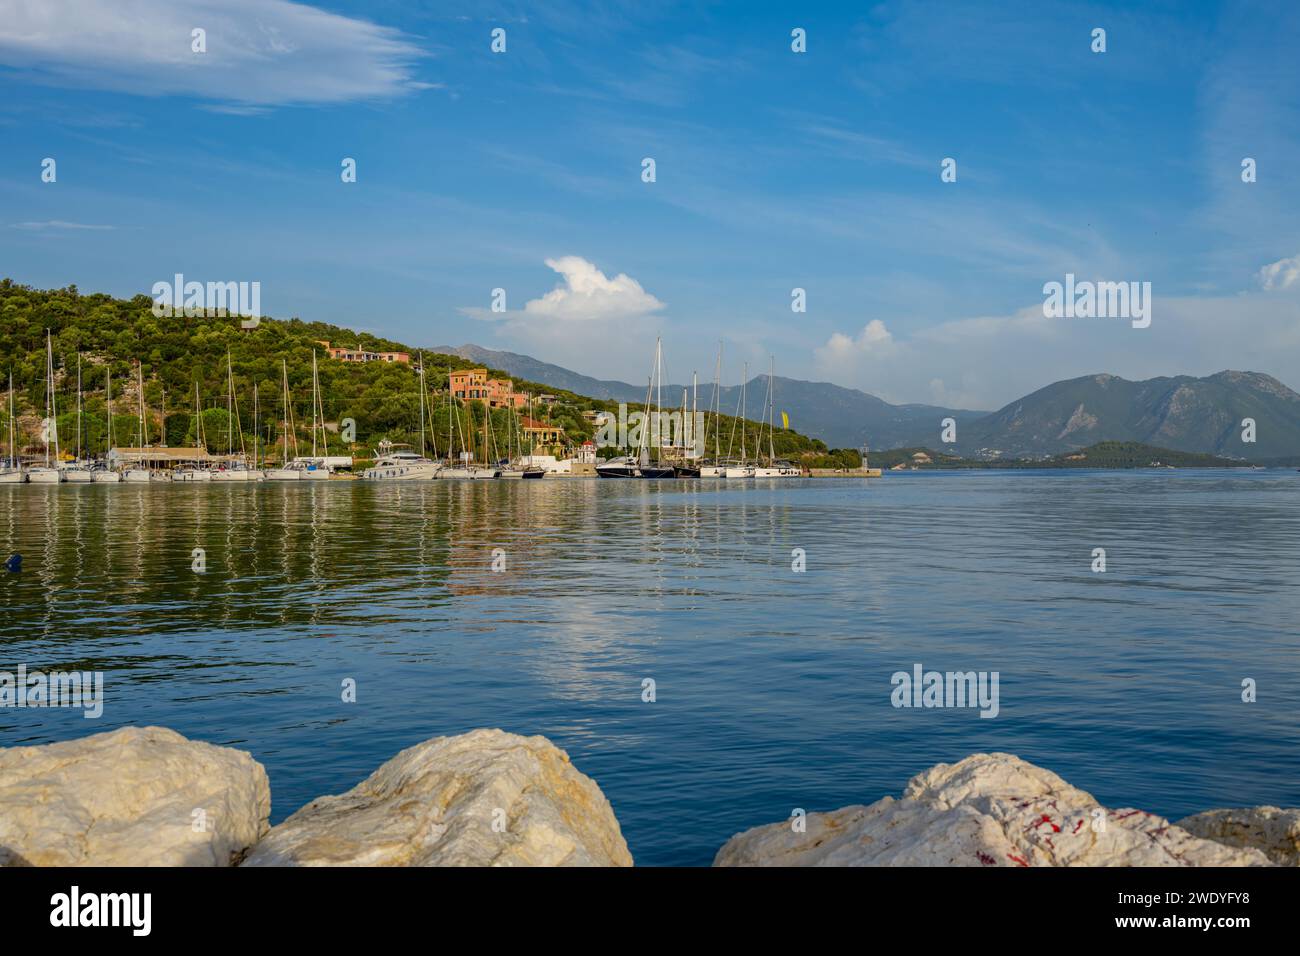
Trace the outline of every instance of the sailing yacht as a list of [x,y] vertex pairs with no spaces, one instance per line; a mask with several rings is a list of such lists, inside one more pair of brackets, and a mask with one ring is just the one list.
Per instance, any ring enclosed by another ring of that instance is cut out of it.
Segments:
[[51,464],[51,444],[53,444],[54,459],[56,463],[59,455],[57,430],[51,333],[47,328],[47,348],[46,391],[47,395],[46,418],[44,423],[45,465],[30,468],[28,472],[29,481],[36,483],[60,483],[64,478],[59,468]]
[[736,419],[733,423],[732,440],[734,440],[736,426],[740,427],[741,449],[741,456],[739,460],[729,458],[723,463],[725,470],[725,477],[729,479],[743,479],[755,477],[755,466],[747,460],[747,440],[745,432],[745,428],[747,409],[747,395],[748,363],[745,363],[737,409]]
[[[211,482],[213,475],[211,468],[195,466],[178,470],[173,476],[173,481],[192,482]],[[195,429],[196,449],[207,455],[207,448],[203,432],[202,413],[199,389],[199,385],[196,378],[195,385]]]
[[[284,449],[281,457],[282,465],[277,468],[267,468],[266,479],[270,481],[294,481],[303,479],[307,466],[297,460],[297,444],[294,432],[287,374],[287,362],[282,359],[283,402],[285,434]],[[289,460],[288,450],[292,440],[295,460]]]
[[767,400],[767,424],[769,447],[766,464],[759,463],[754,466],[754,478],[773,478],[800,477],[802,473],[801,468],[788,461],[775,459],[774,450],[774,357],[769,373]]
[[8,422],[9,454],[4,467],[0,469],[0,483],[21,483],[27,481],[27,476],[16,454],[16,421],[14,413],[13,379],[11,371],[9,381],[8,406]]
[[81,355],[78,351],[77,362],[77,448],[75,459],[63,467],[63,478],[64,482],[87,483],[92,482],[92,474],[90,463],[83,458],[82,451],[83,418],[82,407]]
[[144,456],[147,438],[146,427],[142,370],[142,364],[137,360],[137,380],[139,429],[138,436],[141,459],[136,464],[123,470],[122,477],[124,482],[133,483],[145,483],[151,480],[151,473],[144,460]]
[[[316,351],[313,347],[313,359],[312,380],[313,384],[311,437],[312,441],[312,456],[308,459],[296,459],[292,464],[304,466],[300,477],[304,479],[328,479],[331,475],[332,469],[327,465],[328,451],[328,440],[324,422],[323,405],[320,393]],[[318,432],[322,440],[323,456],[318,456],[317,441]]]
[[[508,437],[508,448],[507,463],[499,475],[504,479],[540,479],[544,477],[545,470],[533,463],[533,440],[529,439],[529,452],[525,463],[523,453],[523,433],[520,426],[518,413],[512,400],[510,410],[511,419]],[[517,458],[514,454],[514,441],[518,435],[520,454]],[[529,392],[529,420],[532,421],[532,396]]]
[[[713,413],[714,435],[714,458],[700,462],[698,477],[705,479],[726,478],[726,466],[721,463],[720,444],[720,382],[722,358],[722,344],[720,341],[715,369],[714,389],[710,408]],[[706,420],[704,445],[707,449],[707,438],[708,426]]]
[[[660,430],[662,419],[662,356],[661,339],[657,338],[656,343],[655,362],[647,393],[645,420],[646,424],[642,431],[642,440],[636,468],[636,477],[646,479],[674,478],[676,473],[673,467],[662,460],[663,450],[663,437]],[[652,394],[656,399],[655,426],[651,428],[650,401]],[[655,460],[651,462],[649,441],[653,433],[656,442]]]
[[[113,449],[113,428],[111,368],[106,363],[106,413],[107,417],[106,456]],[[122,475],[119,471],[113,470],[105,464],[92,469],[92,480],[96,483],[119,483],[122,479]]]
[[[226,462],[223,467],[212,472],[212,480],[222,482],[245,482],[258,480],[262,475],[249,467],[244,443],[244,439],[234,387],[233,370],[230,352],[228,348],[227,361],[227,427],[228,445]],[[238,459],[234,453],[234,439],[238,432],[240,451]]]

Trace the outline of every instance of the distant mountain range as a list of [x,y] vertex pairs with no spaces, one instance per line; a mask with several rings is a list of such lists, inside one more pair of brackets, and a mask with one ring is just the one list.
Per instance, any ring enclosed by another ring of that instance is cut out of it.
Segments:
[[[834,447],[856,448],[866,442],[875,450],[914,446],[940,447],[968,457],[1045,457],[1075,450],[1103,441],[1139,442],[1181,451],[1259,460],[1300,456],[1300,395],[1269,375],[1253,372],[1225,371],[1202,378],[1190,376],[1161,377],[1135,382],[1107,374],[1085,376],[1051,384],[990,413],[913,404],[893,405],[867,393],[829,383],[775,377],[776,411],[789,413],[791,426]],[[468,345],[433,349],[554,387],[610,401],[644,402],[645,386],[594,378],[520,354]],[[766,377],[756,376],[746,387],[746,415],[755,421],[765,418]],[[724,413],[736,411],[741,386],[723,387],[720,402]],[[956,443],[940,446],[941,421],[948,416],[956,419]],[[1242,442],[1242,420],[1254,419],[1256,442]],[[700,385],[700,407],[706,406],[712,398],[712,382]],[[665,393],[680,401],[683,385],[665,386]]]
[[[988,412],[960,410],[917,404],[893,405],[865,392],[828,383],[816,383],[776,376],[774,380],[776,421],[779,426],[781,411],[789,415],[790,427],[826,442],[832,447],[859,448],[865,441],[876,449],[937,442],[939,424],[944,417],[954,417],[960,426],[984,417]],[[491,350],[474,345],[456,347],[436,346],[431,351],[454,355],[525,379],[616,402],[643,403],[647,388],[619,381],[600,380],[517,353]],[[767,377],[755,376],[745,387],[745,413],[751,420],[766,420]],[[743,389],[738,385],[722,387],[718,403],[723,414],[735,414]],[[713,400],[713,384],[702,381],[699,386],[699,408],[706,409]],[[671,396],[674,407],[680,404],[683,384],[664,385],[665,405]]]

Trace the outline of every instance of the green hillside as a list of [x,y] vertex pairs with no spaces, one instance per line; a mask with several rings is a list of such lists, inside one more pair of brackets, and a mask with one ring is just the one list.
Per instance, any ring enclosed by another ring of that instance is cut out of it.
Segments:
[[[281,362],[286,362],[298,441],[309,443],[312,354],[316,351],[326,421],[355,420],[357,440],[348,451],[365,458],[382,438],[419,445],[419,396],[415,346],[325,323],[263,318],[256,329],[243,330],[237,318],[156,318],[148,295],[125,300],[102,294],[82,294],[75,288],[38,290],[0,279],[0,390],[12,370],[19,418],[18,445],[35,451],[45,406],[45,330],[53,335],[59,437],[66,449],[76,442],[76,366],[80,352],[84,395],[83,444],[95,456],[108,448],[105,383],[106,369],[112,371],[114,444],[135,445],[138,436],[136,362],[142,363],[149,443],[193,444],[197,431],[194,411],[196,381],[203,409],[203,432],[212,451],[223,451],[227,445],[226,354],[231,354],[242,429],[252,444],[254,384],[260,400],[257,428],[264,444],[284,441]],[[517,391],[557,395],[554,407],[533,407],[536,420],[561,426],[575,444],[593,436],[595,426],[581,415],[585,411],[617,411],[618,404],[515,378]],[[428,437],[445,454],[450,419],[446,391],[449,371],[479,366],[455,355],[424,353],[432,423]],[[318,342],[375,350],[411,352],[413,364],[347,363],[328,359]],[[778,455],[800,458],[828,454],[825,443],[778,428],[773,441]],[[484,408],[479,402],[457,409],[459,433],[482,437]],[[505,409],[493,409],[490,427],[498,450],[504,455],[512,418]],[[724,415],[720,424],[724,453],[734,423]],[[746,425],[752,447],[756,423]],[[7,415],[0,415],[0,432],[7,430]]]

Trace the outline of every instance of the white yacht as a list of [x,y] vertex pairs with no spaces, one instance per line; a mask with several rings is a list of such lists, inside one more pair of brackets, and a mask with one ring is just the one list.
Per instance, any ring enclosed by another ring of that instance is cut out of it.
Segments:
[[266,468],[264,477],[269,481],[295,481],[302,480],[305,476],[306,467],[301,462],[293,461],[282,467]]
[[92,481],[96,483],[118,483],[122,481],[123,477],[122,473],[105,467],[103,468],[97,468],[92,470]]
[[[111,452],[114,446],[113,432],[112,390],[111,367],[107,362],[105,367],[106,375],[105,397],[107,408],[106,417],[107,421],[106,454]],[[109,468],[105,462],[92,470],[92,480],[96,483],[119,483],[122,479],[121,472]]]
[[149,483],[152,479],[151,471],[147,468],[138,466],[125,469],[122,473],[122,481],[128,483]]
[[382,453],[371,467],[364,470],[361,477],[368,480],[394,480],[407,481],[430,480],[441,477],[444,470],[441,463],[427,459],[409,448],[391,444],[387,453]]
[[90,483],[93,479],[92,469],[89,462],[75,461],[66,464],[61,468],[63,481],[73,483]]
[[234,462],[228,467],[211,472],[211,480],[219,482],[248,482],[262,480],[263,475],[261,471],[249,468],[245,462]]
[[213,480],[213,472],[206,468],[184,468],[172,473],[171,480],[178,482],[209,482]]
[[138,427],[139,425],[138,442],[141,458],[135,465],[125,468],[121,473],[123,482],[130,483],[149,483],[152,479],[152,474],[143,459],[147,438],[144,399],[144,391],[142,371],[142,365],[137,359]]

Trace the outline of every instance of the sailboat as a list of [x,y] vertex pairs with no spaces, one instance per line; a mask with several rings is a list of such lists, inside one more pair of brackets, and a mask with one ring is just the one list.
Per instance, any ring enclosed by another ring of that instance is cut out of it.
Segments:
[[[207,456],[207,448],[203,432],[202,413],[198,380],[195,380],[195,428],[196,450]],[[175,473],[173,480],[187,482],[208,482],[212,480],[213,474],[210,468],[196,466],[188,468],[184,468]]]
[[683,389],[682,413],[683,429],[683,460],[674,464],[674,475],[679,478],[700,478],[701,468],[693,447],[695,440],[694,432],[698,394],[698,375],[693,371],[691,409],[689,419],[687,411],[687,392]]
[[[384,440],[379,443],[375,464],[363,471],[361,478],[369,480],[431,480],[440,476],[441,464],[426,457],[425,435],[426,405],[425,371],[421,353],[417,372],[420,395],[420,451],[418,455],[407,445]],[[430,429],[432,429],[432,412],[430,407],[429,415]],[[433,453],[436,460],[436,446]]]
[[13,378],[10,371],[8,399],[8,420],[9,454],[4,468],[0,468],[0,483],[21,483],[27,481],[27,476],[16,455],[16,422],[14,411]]
[[[311,457],[304,461],[294,461],[303,465],[302,478],[307,479],[329,479],[331,471],[326,462],[328,455],[328,440],[324,422],[323,405],[320,392],[316,352],[313,347],[312,378],[313,387],[312,404],[312,424],[311,429],[312,451]],[[318,457],[317,438],[319,432],[321,439],[321,449],[322,455]]]
[[484,414],[482,451],[485,464],[473,464],[469,466],[469,470],[471,479],[498,479],[501,475],[501,468],[491,463],[492,459],[490,448],[495,445],[495,439],[490,428],[491,419],[490,410],[490,404],[485,398],[483,402]]
[[[525,462],[523,454],[523,443],[524,431],[520,425],[518,412],[512,400],[510,411],[511,417],[508,438],[508,466],[501,471],[501,477],[507,479],[540,479],[544,477],[545,470],[533,462],[534,445],[531,436],[529,440],[529,451]],[[514,441],[517,435],[519,439],[519,457],[514,456]],[[532,396],[530,392],[528,396],[529,408],[528,420],[532,421]]]
[[731,479],[755,477],[755,467],[747,460],[747,441],[746,432],[748,364],[745,362],[736,416],[732,430],[732,441],[734,441],[736,427],[740,428],[740,460],[731,459],[731,443],[730,441],[728,459],[725,463],[725,477]]
[[[716,364],[713,397],[710,404],[713,412],[714,434],[714,455],[712,459],[700,463],[698,477],[707,479],[720,478],[726,478],[726,466],[720,463],[720,381],[722,358],[722,345],[720,341]],[[706,420],[705,435],[705,445],[707,448],[707,435],[708,429]]]
[[61,470],[51,463],[51,445],[53,445],[53,458],[56,463],[59,456],[54,388],[54,380],[51,333],[47,328],[47,348],[46,391],[47,395],[46,416],[44,424],[45,465],[31,468],[28,472],[29,481],[36,483],[60,483],[63,479]]
[[754,477],[763,478],[801,477],[802,471],[797,465],[785,460],[776,460],[774,451],[774,356],[769,373],[767,400],[767,425],[769,449],[766,464],[759,463],[754,466]]
[[[113,447],[113,424],[112,401],[111,366],[106,364],[106,410],[107,420],[105,462]],[[119,483],[122,479],[122,473],[105,466],[92,469],[92,478],[95,483]]]
[[138,434],[140,459],[132,466],[125,469],[122,474],[123,482],[134,483],[145,483],[150,481],[152,476],[144,458],[147,439],[142,370],[142,364],[137,360],[137,381],[139,430]]
[[[284,448],[281,458],[281,467],[266,469],[266,479],[270,481],[296,481],[304,478],[305,466],[297,460],[297,443],[293,425],[286,361],[282,359],[283,403],[285,435],[284,440]],[[292,441],[294,453],[293,460],[289,456],[289,445]]]
[[[258,480],[262,477],[260,473],[249,467],[244,441],[237,400],[234,388],[233,369],[229,348],[227,358],[227,428],[228,445],[226,466],[212,473],[212,480],[224,482],[245,482]],[[239,440],[239,457],[235,458],[234,445],[236,432]]]
[[77,360],[77,436],[76,455],[73,462],[63,467],[63,480],[67,482],[88,483],[92,481],[92,474],[88,462],[83,459],[82,450],[83,419],[82,402],[81,355],[78,351]]

